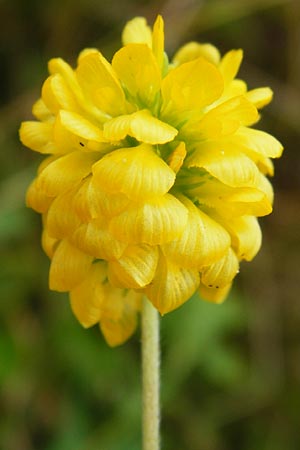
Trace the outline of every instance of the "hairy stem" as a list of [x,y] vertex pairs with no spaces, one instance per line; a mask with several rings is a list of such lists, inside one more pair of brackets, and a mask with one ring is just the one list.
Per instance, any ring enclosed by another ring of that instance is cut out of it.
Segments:
[[160,376],[160,359],[159,336],[159,319],[158,312],[145,296],[143,300],[142,323],[142,345],[143,399],[143,450],[159,450],[160,446],[159,428],[160,416],[160,403],[159,398]]

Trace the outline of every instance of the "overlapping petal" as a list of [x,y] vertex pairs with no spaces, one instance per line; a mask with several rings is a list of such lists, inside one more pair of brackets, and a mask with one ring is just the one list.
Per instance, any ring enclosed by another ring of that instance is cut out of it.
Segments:
[[89,271],[93,258],[92,256],[88,255],[72,245],[66,240],[62,240],[58,245],[55,250],[51,263],[49,275],[49,287],[53,290],[62,292],[71,290],[83,281]]
[[131,290],[118,289],[106,283],[106,299],[103,310],[103,316],[100,321],[100,328],[108,344],[113,347],[121,344],[131,336],[135,330],[137,325],[137,314],[141,308],[141,303],[142,295]]
[[150,197],[162,195],[168,192],[175,182],[175,173],[157,154],[152,146],[146,144],[142,144],[136,147],[119,149],[105,156],[93,166],[93,180],[103,191],[114,194],[122,193],[133,199],[138,200],[146,199]]
[[110,224],[110,232],[118,239],[131,244],[142,243],[153,245],[163,244],[179,237],[186,226],[188,213],[184,205],[172,195],[166,193],[164,196],[154,197],[143,203],[135,206],[129,207],[122,213],[112,218]]
[[62,239],[71,236],[74,231],[80,224],[80,219],[76,212],[74,205],[74,199],[77,192],[77,188],[69,190],[58,196],[54,200],[51,204],[48,210],[46,220],[46,225],[48,233],[51,237],[58,239]]
[[122,115],[105,123],[104,126],[104,138],[108,140],[123,140],[127,135],[133,137],[139,141],[148,144],[163,144],[172,141],[178,133],[177,129],[151,115],[148,110],[143,110],[127,115]]
[[68,85],[63,76],[59,72],[49,76],[44,83],[42,89],[42,99],[46,107],[54,114],[59,113],[60,109],[71,111],[75,112],[80,113],[80,108],[77,101],[76,97],[73,92]]
[[91,326],[99,322],[102,316],[103,305],[106,300],[106,291],[104,286],[106,281],[106,272],[104,263],[98,262],[91,265],[89,270],[82,282],[70,291],[70,302],[73,313],[81,324],[86,328]]
[[34,179],[29,186],[26,193],[26,206],[27,206],[42,214],[47,212],[49,207],[53,201],[53,197],[48,196],[37,187],[37,179]]
[[230,237],[228,233],[224,228],[194,205],[191,201],[183,197],[179,198],[188,210],[188,220],[185,228],[179,239],[173,241],[163,246],[163,250],[166,255],[174,261],[184,267],[192,268],[200,270],[204,266],[211,264],[221,258],[227,251],[231,243]]
[[233,147],[226,146],[226,147],[221,144],[207,141],[198,145],[197,149],[189,159],[186,164],[189,167],[194,167],[203,168],[218,180],[227,185],[233,187],[256,187],[259,179],[259,170],[253,161],[244,154],[238,151]]
[[114,260],[120,258],[127,246],[127,244],[115,238],[109,230],[109,225],[103,218],[94,220],[86,224],[81,224],[74,232],[70,238],[72,244],[87,254],[99,259],[108,260]]
[[201,283],[210,288],[217,288],[215,289],[223,288],[229,285],[238,272],[239,268],[239,264],[238,259],[234,251],[230,247],[226,254],[218,261],[212,264],[205,268],[201,272]]
[[81,181],[91,173],[92,166],[99,156],[100,155],[92,153],[86,154],[79,151],[75,151],[52,161],[42,170],[37,179],[36,186],[39,190],[49,197],[57,195],[64,192],[75,185],[77,183]]
[[138,107],[152,107],[160,88],[161,80],[160,69],[153,53],[147,44],[140,44],[132,43],[124,47],[115,54],[112,61],[112,66],[127,94],[129,100],[132,100]]
[[188,139],[204,141],[231,135],[237,131],[242,126],[246,126],[251,125],[257,121],[258,117],[258,113],[256,108],[244,95],[234,97],[212,108],[198,121],[187,122],[180,132]]
[[125,95],[117,77],[110,63],[105,59],[101,53],[95,50],[90,52],[81,58],[76,73],[79,83],[83,91],[90,100],[102,111],[111,116],[114,116],[125,112]]
[[139,289],[144,287],[152,281],[155,273],[158,261],[158,248],[155,246],[151,246],[143,244],[141,245],[133,245],[128,247],[120,258],[109,262],[108,276],[113,285],[130,289]]
[[182,112],[194,110],[199,112],[203,108],[219,98],[223,91],[223,81],[220,73],[214,65],[206,61],[203,57],[185,63],[170,71],[167,76],[163,79],[161,88],[163,101],[161,112],[162,117],[172,121],[181,116]]
[[40,153],[47,154],[56,153],[57,151],[56,147],[53,141],[53,125],[48,122],[44,122],[28,121],[22,123],[20,130],[20,139],[23,144],[31,149],[36,151]]
[[200,280],[198,271],[195,269],[184,268],[162,255],[161,255],[157,266],[157,270],[154,278],[151,284],[145,288],[145,292],[148,297],[162,315],[175,309],[190,298],[196,290],[199,285]]

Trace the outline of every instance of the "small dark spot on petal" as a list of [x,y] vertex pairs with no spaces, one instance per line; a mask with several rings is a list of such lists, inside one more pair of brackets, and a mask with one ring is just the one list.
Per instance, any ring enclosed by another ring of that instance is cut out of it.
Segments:
[[81,142],[79,142],[80,146],[84,147],[84,144]]

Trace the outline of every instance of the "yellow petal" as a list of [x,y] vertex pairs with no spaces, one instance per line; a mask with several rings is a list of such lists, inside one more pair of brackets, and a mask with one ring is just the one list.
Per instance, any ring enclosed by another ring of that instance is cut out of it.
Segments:
[[142,243],[153,245],[162,244],[174,240],[182,233],[187,222],[187,211],[183,204],[173,196],[169,194],[159,197],[155,197],[141,205],[129,208],[119,215],[112,218],[110,225],[110,229],[112,233],[116,238],[129,244]]
[[233,218],[223,224],[232,236],[232,246],[239,260],[244,259],[248,261],[252,260],[259,250],[261,245],[262,235],[260,227],[256,217],[250,216],[241,216],[243,217]]
[[[90,186],[87,190],[87,196],[85,201],[84,199],[85,205],[82,205],[81,211],[85,210],[82,208],[88,208],[90,216],[89,218],[96,218],[102,215],[108,218],[121,213],[123,211],[124,211],[130,202],[129,198],[124,194],[120,192],[114,194],[105,192],[99,188],[96,178],[93,177],[91,181]],[[83,218],[83,220],[87,220]]]
[[182,166],[186,156],[187,155],[186,146],[184,142],[180,142],[178,145],[167,158],[167,162],[171,169],[177,174]]
[[108,276],[112,284],[119,287],[131,289],[131,288],[136,289],[143,288],[151,282],[154,276],[156,270],[158,259],[158,248],[147,245],[136,245],[134,246],[129,246],[118,260],[109,262]]
[[125,98],[124,93],[115,73],[110,64],[99,51],[92,51],[80,58],[78,67],[76,71],[77,77],[82,88],[87,97],[101,110],[112,116],[124,113],[125,111]]
[[218,65],[220,61],[220,53],[218,49],[214,46],[208,43],[206,44],[200,44],[196,42],[189,42],[180,48],[176,53],[173,59],[173,64],[178,65],[197,59],[201,56],[209,62],[215,65]]
[[270,158],[269,158],[261,156],[255,159],[253,158],[257,165],[259,170],[265,175],[270,176],[272,177],[274,174],[274,165]]
[[143,17],[137,17],[129,21],[128,21],[123,30],[122,37],[122,41],[124,45],[135,43],[142,43],[147,44],[151,49],[152,45],[152,35],[151,28],[147,24],[147,20]]
[[226,286],[222,288],[213,288],[215,287],[210,288],[202,284],[200,284],[199,291],[201,297],[205,300],[218,304],[223,303],[223,302],[226,298],[231,288],[232,284],[231,283]]
[[91,183],[92,177],[89,177],[83,181],[79,187],[76,196],[73,201],[75,210],[77,215],[78,215],[82,222],[88,222],[92,219],[96,218],[99,216],[103,215],[100,206],[100,201],[98,200],[98,196],[96,192]]
[[156,59],[159,68],[163,69],[164,55],[164,23],[163,19],[159,14],[153,26],[152,47],[153,53]]
[[179,239],[173,241],[163,246],[163,250],[167,257],[183,267],[195,268],[199,270],[204,266],[211,264],[219,259],[225,254],[231,243],[229,234],[224,228],[194,205],[191,201],[182,196],[180,199],[187,209],[189,213],[187,223],[183,232]]
[[234,187],[256,187],[259,179],[259,172],[254,162],[247,156],[233,149],[227,148],[221,144],[210,142],[202,142],[197,148],[197,149],[187,162],[187,167],[196,167],[203,168],[216,178],[226,185]]
[[59,242],[59,240],[50,236],[46,228],[44,228],[42,233],[41,244],[44,251],[51,260],[55,252],[57,246]]
[[258,217],[267,215],[272,212],[272,202],[268,199],[268,195],[263,191],[258,189],[245,188],[243,189],[236,189],[236,192],[232,194],[226,198],[226,203],[222,212],[225,216],[229,218],[232,216],[251,215],[258,216]]
[[226,88],[219,102],[220,103],[228,100],[234,97],[235,97],[243,95],[247,98],[247,84],[242,80],[238,79],[234,79]]
[[[202,139],[214,139],[219,136],[224,136],[232,134],[242,125],[250,125],[257,121],[258,117],[257,109],[243,96],[238,96],[232,98],[208,111],[204,116],[202,120],[196,124],[195,135]],[[186,126],[188,133],[194,133],[194,129],[188,131],[188,123]]]
[[37,188],[37,179],[34,179],[27,190],[26,195],[26,206],[31,208],[40,213],[46,213],[53,200],[53,197],[46,196],[44,192],[43,192]]
[[103,137],[103,131],[91,123],[91,122],[75,113],[67,111],[61,110],[56,117],[53,130],[53,133],[55,144],[61,153],[66,153],[78,150],[86,152],[95,151],[105,153],[113,148]]
[[219,65],[219,69],[223,76],[224,81],[224,85],[227,86],[230,84],[237,74],[243,57],[243,52],[240,48],[239,50],[232,50],[225,54],[221,61]]
[[229,248],[225,256],[218,261],[211,265],[205,268],[201,272],[201,283],[205,285],[210,288],[223,288],[230,284],[233,279],[239,271],[239,264],[237,256],[231,248]]
[[114,289],[108,285],[106,293],[106,300],[104,304],[103,316],[100,321],[100,328],[108,344],[113,347],[121,344],[127,340],[135,331],[137,324],[137,314],[141,307],[141,303],[142,295],[130,290]]
[[175,174],[169,166],[158,156],[150,145],[142,144],[136,147],[120,149],[106,155],[93,166],[93,183],[98,185],[102,191],[114,194],[122,193],[136,200],[145,199],[152,196],[162,195],[169,191],[175,180]]
[[282,155],[283,147],[279,141],[271,135],[263,131],[245,127],[241,127],[235,134],[235,135],[231,137],[230,142],[233,145],[240,145],[247,149],[251,151],[262,155],[266,157],[274,158],[278,158]]
[[252,103],[259,109],[263,107],[271,102],[273,97],[273,91],[268,87],[261,87],[263,88],[258,88],[251,90],[246,93],[246,98]]
[[162,91],[163,103],[161,113],[162,117],[170,117],[172,121],[177,111],[201,110],[205,106],[213,102],[219,98],[223,90],[223,80],[217,68],[212,64],[201,58],[185,63],[170,71],[168,75],[162,80]]
[[91,265],[89,271],[86,275],[85,279],[70,292],[70,302],[72,310],[74,314],[83,327],[87,328],[99,322],[102,314],[103,303],[106,301],[106,292],[104,286],[106,278],[106,271],[104,263],[98,262]]
[[48,69],[50,74],[59,74],[65,79],[67,83],[72,89],[72,90],[76,92],[79,88],[77,80],[74,72],[70,65],[67,63],[61,58],[52,58],[48,63]]
[[[192,190],[191,192],[198,200],[201,205],[205,205],[218,211],[218,214],[230,220],[233,217],[244,215],[250,215],[261,216],[269,214],[272,210],[272,201],[269,183],[260,180],[261,174],[258,184],[256,188],[231,188],[219,182],[215,179],[208,180],[196,189]],[[211,214],[210,209],[208,214]]]
[[43,85],[42,90],[42,98],[44,102],[47,107],[53,114],[57,114],[61,108],[62,109],[79,112],[78,104],[75,96],[69,87],[61,74],[57,73],[58,74],[54,74],[47,78]]
[[93,259],[93,257],[82,252],[70,244],[67,240],[62,240],[56,249],[51,263],[49,275],[49,286],[51,290],[59,291],[62,292],[71,290],[83,281],[88,272]]
[[57,151],[56,147],[53,141],[53,127],[52,123],[47,122],[27,121],[22,123],[19,131],[20,135],[20,139],[23,144],[31,149],[43,154],[52,153],[56,153]]
[[46,225],[49,235],[53,237],[58,239],[62,239],[71,235],[80,224],[80,220],[78,216],[74,207],[74,198],[77,193],[77,187],[57,196],[52,203],[48,211]]
[[127,246],[127,244],[116,239],[108,230],[108,224],[103,220],[93,221],[87,224],[83,224],[79,226],[70,239],[73,244],[74,245],[86,253],[96,258],[108,260],[111,260],[120,258]]
[[37,179],[37,188],[50,197],[64,192],[82,180],[91,173],[91,167],[98,157],[98,155],[93,153],[83,153],[79,151],[77,152],[70,153],[55,160],[46,166]]
[[133,137],[141,142],[155,145],[156,144],[162,144],[173,140],[178,133],[178,131],[173,127],[152,116],[147,110],[142,110],[129,115],[124,115],[107,121],[104,125],[104,138],[114,141],[123,139],[128,135]]
[[33,105],[32,110],[33,115],[39,120],[45,122],[50,121],[50,123],[53,119],[53,116],[49,109],[46,106],[43,100],[40,97],[40,99],[36,101]]
[[182,268],[161,255],[157,267],[157,271],[152,283],[146,287],[145,292],[147,296],[162,315],[177,308],[191,297],[199,286],[200,278],[197,270]]
[[74,95],[78,103],[82,109],[97,120],[101,122],[107,120],[107,114],[103,112],[93,103],[93,99],[88,97],[87,93],[84,94],[80,85],[76,74],[72,68],[61,58],[54,58],[49,61],[48,65],[50,74],[60,74],[64,79],[70,89]]
[[101,129],[93,124],[88,120],[78,114],[74,112],[70,111],[61,110],[59,115],[60,115],[61,124],[70,132],[79,137],[88,140],[99,142],[105,142],[105,139],[103,137],[103,133]]
[[122,48],[113,56],[112,65],[129,97],[133,99],[139,107],[152,106],[155,100],[160,87],[161,80],[159,67],[151,50],[146,44],[138,44],[132,43]]

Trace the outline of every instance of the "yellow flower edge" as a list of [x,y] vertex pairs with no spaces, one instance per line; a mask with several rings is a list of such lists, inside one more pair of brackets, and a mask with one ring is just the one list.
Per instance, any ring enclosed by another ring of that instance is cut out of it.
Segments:
[[273,192],[267,177],[273,175],[272,158],[280,158],[283,148],[274,137],[253,127],[259,119],[258,110],[271,101],[273,92],[267,87],[249,90],[245,82],[236,78],[243,56],[241,50],[233,50],[222,56],[212,44],[189,43],[180,48],[170,62],[164,50],[164,24],[160,15],[151,30],[144,18],[137,17],[127,23],[123,32],[123,45],[110,62],[96,49],[86,49],[79,55],[77,67],[73,69],[62,59],[56,58],[49,61],[49,76],[43,84],[40,99],[33,105],[33,114],[36,120],[23,122],[20,129],[20,139],[25,146],[46,156],[27,192],[26,204],[43,215],[42,246],[51,260],[49,280],[50,289],[69,292],[71,307],[79,322],[86,328],[98,323],[108,344],[114,346],[123,343],[135,330],[142,297],[146,295],[162,315],[177,308],[198,291],[203,299],[220,304],[227,296],[242,260],[250,261],[261,247],[261,232],[257,218],[272,212]]

